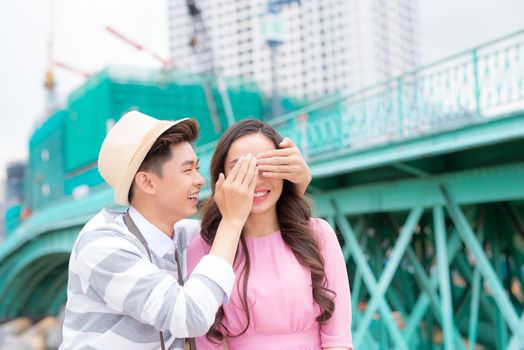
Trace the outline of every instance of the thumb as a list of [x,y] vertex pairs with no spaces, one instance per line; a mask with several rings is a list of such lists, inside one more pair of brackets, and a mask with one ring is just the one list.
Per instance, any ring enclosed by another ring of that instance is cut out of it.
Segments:
[[280,147],[285,148],[290,148],[295,147],[295,145],[293,141],[288,137],[285,137],[279,145]]

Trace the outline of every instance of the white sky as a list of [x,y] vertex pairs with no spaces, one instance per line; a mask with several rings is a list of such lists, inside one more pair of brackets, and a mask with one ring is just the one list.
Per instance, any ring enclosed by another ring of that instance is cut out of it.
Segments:
[[[168,45],[167,0],[55,0],[54,39],[54,55],[57,60],[85,71],[94,72],[109,64],[124,64],[159,67],[161,64],[146,54],[136,50],[119,40],[105,30],[105,26],[109,25],[154,50],[162,56],[168,57]],[[36,123],[44,117],[45,95],[42,84],[47,66],[47,44],[49,35],[50,11],[50,0],[0,0],[0,123],[0,178],[5,178],[5,163],[12,160],[25,159],[27,155],[28,140]],[[54,69],[59,96],[64,100],[69,92],[82,83],[83,78],[60,68]]]
[[[42,85],[47,63],[47,43],[49,34],[50,12],[49,0],[0,0],[0,123],[0,179],[5,178],[5,162],[26,158],[28,139],[36,123],[44,117],[45,96]],[[104,30],[105,25],[110,25],[166,57],[168,53],[168,25],[167,0],[55,0],[54,39],[54,57],[58,60],[86,71],[96,71],[109,64],[126,64],[159,67],[159,63],[145,54],[134,50]],[[419,38],[422,63],[428,63],[515,31],[524,28],[524,0],[419,0]],[[58,91],[63,100],[74,87],[81,84],[83,79],[69,72],[56,68],[55,75],[58,82]]]

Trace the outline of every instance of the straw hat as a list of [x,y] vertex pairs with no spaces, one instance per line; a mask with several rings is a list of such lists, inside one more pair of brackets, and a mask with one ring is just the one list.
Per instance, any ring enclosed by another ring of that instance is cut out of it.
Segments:
[[189,118],[172,121],[164,120],[159,120],[142,113],[136,111],[132,111],[125,114],[111,129],[106,136],[100,151],[98,161],[98,168],[100,173],[107,183],[115,189],[114,199],[117,204],[125,205],[129,205],[128,198],[128,193],[135,176],[145,157],[158,137],[169,128]]

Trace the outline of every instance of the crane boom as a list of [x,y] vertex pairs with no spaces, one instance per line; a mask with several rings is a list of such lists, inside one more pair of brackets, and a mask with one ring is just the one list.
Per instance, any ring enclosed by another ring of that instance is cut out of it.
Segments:
[[175,66],[174,62],[170,59],[166,59],[149,48],[139,43],[118,31],[108,25],[104,28],[110,33],[121,40],[134,48],[134,49],[145,52],[156,60],[162,63],[163,68],[166,69],[174,68]]
[[53,61],[55,67],[56,66],[69,71],[75,73],[84,77],[84,78],[88,78],[91,77],[92,74],[90,73],[71,66],[62,62],[57,61]]

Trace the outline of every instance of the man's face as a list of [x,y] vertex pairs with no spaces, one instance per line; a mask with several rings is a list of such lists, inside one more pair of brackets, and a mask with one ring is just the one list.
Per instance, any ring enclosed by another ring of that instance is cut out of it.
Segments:
[[162,172],[161,176],[152,173],[152,180],[155,185],[154,201],[159,206],[158,210],[176,221],[189,217],[197,213],[198,197],[199,192],[204,183],[204,178],[198,173],[199,165],[199,161],[190,143],[186,142],[182,142],[175,145],[171,145],[171,159],[162,165]]

